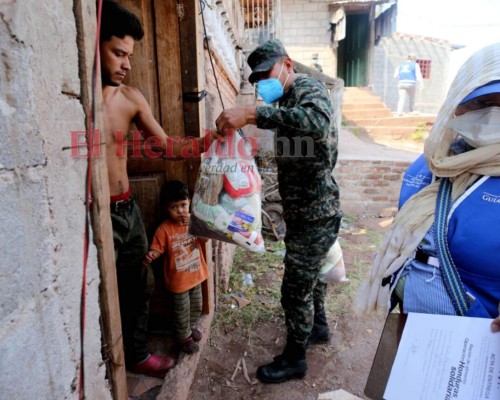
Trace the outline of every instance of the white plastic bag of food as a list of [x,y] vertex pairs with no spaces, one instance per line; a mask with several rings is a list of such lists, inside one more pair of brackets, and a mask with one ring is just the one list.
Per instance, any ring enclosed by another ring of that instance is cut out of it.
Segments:
[[350,280],[346,276],[345,267],[344,263],[342,249],[337,239],[328,252],[326,260],[320,270],[320,274],[324,277],[327,282],[333,283],[346,282]]
[[192,202],[192,211],[189,232],[193,235],[205,237],[240,245],[249,250],[256,252],[265,252],[264,242],[261,232],[261,198],[262,182],[254,159],[251,143],[236,131],[223,140],[213,142],[208,151],[203,156]]

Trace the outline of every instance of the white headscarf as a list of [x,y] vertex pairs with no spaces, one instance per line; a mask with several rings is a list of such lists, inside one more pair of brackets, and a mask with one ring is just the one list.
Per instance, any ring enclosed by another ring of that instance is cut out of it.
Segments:
[[[456,108],[465,97],[477,88],[495,80],[500,80],[500,43],[496,43],[480,50],[470,57],[459,70],[452,84],[446,99],[438,114],[428,138],[425,143],[424,152],[428,166],[436,177],[448,177],[453,182],[452,199],[456,198],[465,192],[468,186],[477,179],[478,175],[500,176],[500,143],[479,148],[457,155],[450,155],[450,145],[456,138],[456,133],[447,127],[448,123],[454,116]],[[434,213],[439,182],[434,182],[411,197],[399,211],[378,252],[367,276],[359,288],[354,305],[355,311],[359,313],[374,311],[380,309],[387,311],[390,295],[389,285],[381,286],[381,280],[397,272],[415,250],[434,221]]]

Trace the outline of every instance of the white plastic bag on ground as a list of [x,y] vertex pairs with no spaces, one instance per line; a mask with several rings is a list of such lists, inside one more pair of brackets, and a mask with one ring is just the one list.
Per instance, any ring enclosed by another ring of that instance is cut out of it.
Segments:
[[323,275],[327,282],[333,283],[346,282],[350,280],[346,276],[345,267],[344,263],[342,249],[337,239],[328,252],[325,264],[321,268],[319,273]]
[[192,235],[200,236],[240,245],[249,250],[256,252],[265,252],[264,242],[261,232],[261,197],[262,183],[253,155],[253,150],[249,141],[236,132],[221,141],[214,141],[202,159],[192,203],[192,213],[189,231]]

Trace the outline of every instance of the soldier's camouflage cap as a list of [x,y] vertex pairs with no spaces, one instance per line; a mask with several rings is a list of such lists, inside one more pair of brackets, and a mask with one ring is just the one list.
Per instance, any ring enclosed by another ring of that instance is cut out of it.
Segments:
[[257,47],[249,56],[247,62],[252,70],[252,72],[249,77],[249,81],[253,84],[257,79],[259,73],[269,71],[280,57],[286,56],[289,57],[282,43],[277,39],[272,39]]

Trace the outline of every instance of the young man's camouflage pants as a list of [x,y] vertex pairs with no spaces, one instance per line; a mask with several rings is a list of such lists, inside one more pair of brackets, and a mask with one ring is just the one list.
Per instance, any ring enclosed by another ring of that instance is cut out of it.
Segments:
[[303,223],[295,226],[287,223],[287,231],[285,239],[286,248],[285,265],[285,271],[281,291],[282,297],[281,302],[284,310],[288,336],[287,341],[291,340],[301,345],[305,345],[313,326],[315,307],[317,312],[324,310],[324,300],[326,293],[327,285],[325,281],[319,278],[319,271],[326,258],[326,254],[337,238],[342,215],[339,211],[335,216],[318,221]]

